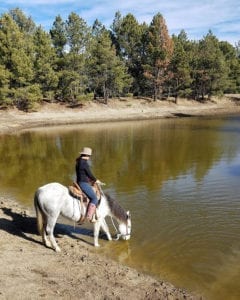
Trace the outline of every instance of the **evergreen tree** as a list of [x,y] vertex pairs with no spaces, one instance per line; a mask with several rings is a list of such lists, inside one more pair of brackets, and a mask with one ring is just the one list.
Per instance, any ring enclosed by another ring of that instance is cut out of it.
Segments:
[[219,45],[222,52],[225,58],[226,63],[228,67],[229,73],[228,71],[227,84],[226,88],[223,92],[230,93],[239,93],[240,91],[240,58],[237,47],[233,47],[230,43],[226,42],[220,42]]
[[30,34],[29,35],[33,34],[36,28],[36,26],[34,22],[31,17],[26,17],[26,16],[22,11],[21,9],[17,8],[10,10],[9,13],[12,18],[16,23],[21,31],[26,34]]
[[10,95],[10,87],[9,89],[10,79],[11,73],[6,69],[4,65],[0,64],[0,105],[6,105],[10,102],[9,101],[11,102]]
[[107,103],[109,96],[118,96],[122,93],[124,89],[128,89],[130,83],[130,79],[127,74],[126,69],[124,65],[116,54],[116,50],[114,46],[111,45],[111,41],[110,34],[102,24],[96,20],[93,26],[93,38],[90,49],[90,56],[88,62],[89,74],[89,78],[91,78],[91,83],[90,87],[94,92],[95,96],[99,95],[103,97],[106,103]]
[[71,13],[68,17],[67,21],[66,22],[66,27],[67,43],[69,47],[69,52],[75,53],[76,54],[80,54],[85,52],[86,45],[87,45],[89,40],[90,28],[88,27],[86,22],[79,16],[75,13]]
[[158,13],[158,14],[154,16],[147,33],[146,61],[144,68],[146,77],[149,81],[152,87],[152,91],[153,99],[156,100],[159,98],[162,98],[164,87],[164,83],[170,78],[170,74],[168,72],[168,67],[171,60],[172,55],[173,51],[173,43],[171,38],[168,33],[167,27],[164,19],[162,15]]
[[143,35],[147,28],[147,24],[139,24],[136,19],[132,14],[128,14],[122,18],[120,12],[115,13],[115,18],[111,27],[111,37],[114,45],[117,50],[117,55],[123,60],[126,65],[128,69],[128,73],[132,76],[133,80],[131,91],[136,95],[143,93],[144,85],[143,67],[142,66],[143,62],[144,50],[144,42]]
[[206,95],[210,99],[213,94],[221,94],[225,89],[227,85],[227,81],[228,69],[225,60],[224,56],[219,46],[219,42],[215,36],[214,36],[211,31],[198,43],[197,52],[195,56],[193,70],[193,83],[194,95],[195,99],[201,99],[203,100]]
[[90,38],[90,29],[87,25],[85,21],[75,13],[71,13],[68,18],[65,24],[68,50],[64,57],[64,67],[61,72],[60,79],[60,86],[62,89],[62,98],[67,99],[74,102],[79,98],[86,92],[87,84],[87,77],[85,69],[86,53],[86,49],[88,45]]
[[12,96],[12,101],[16,103],[19,106],[27,108],[31,102],[35,101],[35,97],[36,95],[34,90],[31,86],[34,77],[32,55],[32,38],[30,37],[26,38],[26,36],[21,30],[17,24],[12,18],[9,14],[4,14],[0,20],[0,55],[1,59],[0,63],[8,74],[10,74],[8,86]]
[[65,24],[60,15],[58,15],[55,19],[55,20],[51,29],[50,32],[51,37],[53,45],[59,58],[63,57],[64,55],[65,48],[67,43],[67,38],[66,33]]
[[35,77],[34,82],[39,85],[41,90],[44,97],[52,100],[54,97],[54,92],[56,89],[58,82],[58,77],[55,70],[54,70],[56,62],[56,54],[53,47],[52,48],[51,42],[50,35],[45,32],[41,27],[38,27],[34,34],[34,48],[35,46],[34,65]]
[[178,96],[188,97],[192,92],[191,87],[191,81],[192,83],[191,77],[190,62],[191,54],[190,47],[190,43],[185,32],[182,30],[178,36],[173,36],[174,48],[173,55],[169,66],[172,76],[170,83],[170,88],[172,88],[172,93],[175,97],[176,103]]
[[163,94],[188,97],[190,95],[196,99],[210,98],[216,94],[240,92],[240,41],[234,47],[227,42],[219,42],[211,31],[199,41],[189,41],[185,32],[181,31],[179,35],[170,37],[163,16],[159,13],[154,16],[150,25],[139,24],[132,13],[122,17],[120,11],[116,13],[110,31],[96,20],[91,30],[83,19],[75,13],[71,13],[65,22],[58,14],[48,35],[41,27],[37,27],[31,17],[27,17],[18,7],[0,16],[0,105],[16,104],[20,108],[29,109],[35,102],[43,98],[73,101],[78,101],[93,91],[96,96],[102,96],[107,103],[108,97],[124,95],[130,91],[134,95],[151,95],[154,100],[163,98]]

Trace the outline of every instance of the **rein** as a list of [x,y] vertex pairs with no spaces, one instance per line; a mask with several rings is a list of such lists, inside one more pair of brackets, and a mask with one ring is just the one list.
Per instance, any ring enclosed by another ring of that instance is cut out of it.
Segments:
[[[130,233],[128,231],[128,227],[126,223],[126,228],[127,229],[126,232],[128,233],[124,234],[120,233],[118,229],[117,229],[112,216],[110,216],[113,226],[116,232],[116,238],[114,239],[115,241],[119,240],[120,237],[125,237],[130,236]],[[100,194],[104,195],[106,197],[104,194],[103,190],[102,189],[100,184],[97,184],[98,188],[99,188]]]
[[111,215],[111,220],[114,228],[116,232],[116,238],[114,239],[115,241],[119,240],[120,236],[121,238],[121,232],[120,234],[116,227],[113,219]]
[[130,236],[130,233],[128,231],[128,227],[126,223],[127,233],[125,234],[121,234],[117,229],[113,219],[111,215],[111,220],[114,228],[116,232],[116,238],[113,239],[116,241],[118,241],[120,237],[125,237]]
[[116,238],[114,239],[115,241],[119,240],[120,237],[126,237],[130,236],[128,225],[126,223],[126,232],[128,233],[124,234],[120,233],[121,232],[117,229],[112,216],[110,216],[113,226],[116,232]]

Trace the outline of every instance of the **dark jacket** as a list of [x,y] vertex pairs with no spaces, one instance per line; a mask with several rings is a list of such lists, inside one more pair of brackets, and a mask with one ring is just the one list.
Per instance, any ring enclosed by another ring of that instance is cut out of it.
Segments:
[[78,158],[76,162],[76,170],[77,182],[88,182],[92,181],[95,182],[97,180],[94,175],[93,175],[91,171],[87,160],[86,159]]

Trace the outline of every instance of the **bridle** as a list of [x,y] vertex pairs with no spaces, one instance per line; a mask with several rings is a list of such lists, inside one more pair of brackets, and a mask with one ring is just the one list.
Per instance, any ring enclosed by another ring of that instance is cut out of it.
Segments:
[[116,232],[116,238],[113,239],[117,241],[118,239],[119,241],[119,238],[123,237],[128,238],[126,237],[130,238],[131,234],[130,233],[130,229],[127,223],[126,224],[126,234],[119,233],[121,232],[117,229],[113,219],[111,215],[111,217],[112,223],[114,228]]
[[[130,238],[131,234],[130,233],[130,229],[129,227],[131,226],[128,226],[128,222],[126,222],[126,234],[119,233],[121,232],[117,229],[113,219],[111,215],[111,217],[112,223],[114,228],[116,232],[116,238],[113,240],[120,240],[118,239],[122,237],[129,238]],[[101,187],[101,184],[96,184],[100,192],[100,195],[104,195],[104,193]],[[130,218],[130,216],[127,217]]]

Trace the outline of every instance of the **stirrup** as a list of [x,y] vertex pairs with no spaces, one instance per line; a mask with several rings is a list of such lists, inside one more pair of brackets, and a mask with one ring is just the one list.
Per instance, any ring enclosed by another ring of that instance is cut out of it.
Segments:
[[94,216],[93,214],[91,221],[89,218],[89,222],[92,223],[96,223],[97,219],[96,218],[96,214],[94,212]]
[[85,224],[84,223],[86,219],[86,216],[85,215],[81,215],[81,216],[78,222],[76,223],[79,225]]

